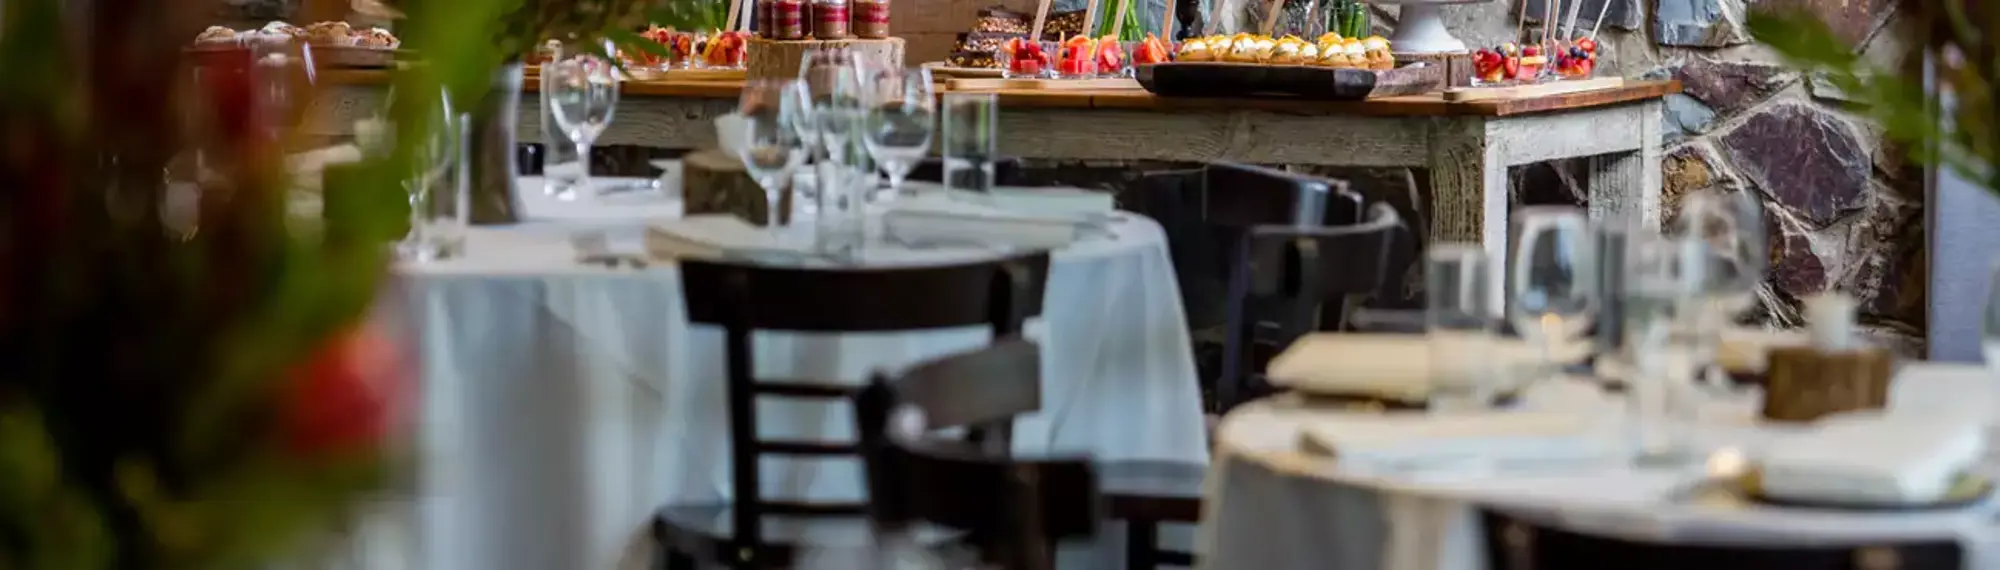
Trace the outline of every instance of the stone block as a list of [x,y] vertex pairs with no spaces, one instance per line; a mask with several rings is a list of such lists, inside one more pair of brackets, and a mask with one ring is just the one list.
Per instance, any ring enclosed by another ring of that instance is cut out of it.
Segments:
[[1809,229],[1800,224],[1786,220],[1787,216],[1778,215],[1771,226],[1772,230],[1768,234],[1770,261],[1769,282],[1775,290],[1795,299],[1825,290],[1828,282],[1828,265],[1815,250]]
[[1660,0],[1656,9],[1654,28],[1655,41],[1664,46],[1689,47],[1723,47],[1743,44],[1752,41],[1744,27],[1745,5],[1742,0]]
[[1816,228],[1824,228],[1846,214],[1866,206],[1870,180],[1871,156],[1849,126],[1826,111],[1803,104],[1789,103],[1775,105],[1748,117],[1742,124],[1719,139],[1720,149],[1746,180]]
[[[1759,9],[1783,9],[1794,8],[1806,10],[1819,17],[1841,39],[1851,45],[1860,46],[1874,34],[1887,20],[1894,8],[1894,3],[1889,0],[1762,0],[1758,3]],[[1662,0],[1663,4],[1673,0]]]
[[1673,143],[1695,135],[1708,132],[1716,118],[1716,112],[1698,100],[1683,94],[1673,94],[1667,96],[1662,108],[1663,136],[1666,142]]
[[[1599,14],[1603,14],[1603,28],[1612,29],[1637,30],[1643,22],[1644,6],[1641,0],[1582,0],[1578,2],[1563,2],[1559,8],[1564,12],[1555,15],[1560,24],[1568,26],[1572,3],[1576,6],[1575,28],[1585,35],[1596,26]],[[1549,0],[1527,0],[1523,3],[1528,21],[1541,22],[1548,9]]]
[[1720,61],[1697,57],[1689,60],[1674,71],[1673,76],[1682,82],[1685,94],[1700,100],[1725,117],[1747,109],[1765,100],[1797,79],[1799,75],[1776,65],[1743,61]]

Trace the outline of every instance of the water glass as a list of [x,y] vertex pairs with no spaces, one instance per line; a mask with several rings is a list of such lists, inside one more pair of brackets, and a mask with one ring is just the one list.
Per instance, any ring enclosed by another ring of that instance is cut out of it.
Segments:
[[[544,65],[544,86],[555,123],[574,144],[581,167],[575,182],[569,190],[558,192],[557,197],[567,200],[576,198],[575,187],[593,188],[588,170],[591,145],[611,122],[619,94],[619,82],[613,64],[598,53],[580,50],[560,59],[552,60]],[[612,49],[607,42],[605,54]]]
[[1430,370],[1433,391],[1431,399],[1433,406],[1477,409],[1485,407],[1492,401],[1494,388],[1499,379],[1491,372],[1490,355],[1495,319],[1490,303],[1492,285],[1486,251],[1477,244],[1437,244],[1426,252],[1426,338],[1429,346]]
[[932,77],[927,69],[915,68],[908,70],[886,70],[876,74],[870,85],[863,130],[865,147],[888,178],[887,198],[900,195],[902,184],[910,172],[927,154],[931,143],[936,103],[933,93]]
[[998,103],[994,93],[972,93],[950,92],[943,96],[942,154],[944,159],[943,178],[946,190],[959,190],[983,193],[989,192],[995,185],[995,162],[997,151]]
[[805,163],[809,150],[806,134],[811,130],[803,124],[812,121],[803,83],[788,79],[753,79],[744,86],[739,104],[739,112],[744,118],[744,143],[738,151],[747,171],[765,191],[767,203],[764,225],[774,229],[781,227],[790,216],[783,207],[782,191],[798,168]]
[[466,230],[469,224],[469,209],[471,175],[468,144],[472,122],[469,115],[462,114],[444,120],[427,143],[421,166],[412,179],[406,182],[411,208],[411,230],[398,251],[404,259],[421,262],[452,258],[463,254]]
[[2000,371],[2000,267],[1996,267],[1989,281],[1989,290],[1985,307],[1983,309],[1982,352],[1986,364],[1989,370]]
[[1560,206],[1538,206],[1519,209],[1513,218],[1513,251],[1508,283],[1508,316],[1517,333],[1542,347],[1546,356],[1560,343],[1576,342],[1579,336],[1589,329],[1596,310],[1595,282],[1597,278],[1592,250],[1594,240],[1583,212],[1579,208]]
[[[539,119],[542,136],[543,192],[552,196],[571,192],[577,182],[575,173],[568,166],[574,164],[577,169],[587,171],[587,164],[578,163],[575,143],[555,121],[551,82],[552,74],[539,74]],[[565,47],[560,42],[552,41],[539,48],[548,61],[562,60]]]
[[1683,236],[1634,235],[1627,250],[1626,279],[1622,320],[1626,337],[1621,357],[1628,386],[1638,458],[1644,464],[1681,464],[1697,459],[1686,440],[1699,394],[1697,381],[1704,364],[1714,360],[1714,353],[1701,324],[1709,307],[1703,299],[1711,251],[1706,241]]

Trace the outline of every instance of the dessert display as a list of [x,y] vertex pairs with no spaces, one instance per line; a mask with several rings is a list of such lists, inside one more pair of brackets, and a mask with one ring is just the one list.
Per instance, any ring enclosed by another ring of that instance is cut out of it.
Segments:
[[1116,36],[1106,35],[1097,40],[1095,62],[1098,74],[1105,77],[1124,77],[1129,76],[1131,69],[1131,63],[1124,43],[1119,41]]
[[383,49],[394,49],[401,43],[391,32],[378,28],[356,29],[346,22],[318,22],[302,28],[282,21],[272,21],[258,30],[239,31],[220,26],[211,26],[197,35],[194,42],[197,46],[217,47],[255,42],[303,42],[316,47],[353,47]]
[[1074,79],[1095,77],[1098,72],[1098,42],[1084,35],[1077,35],[1064,42],[1059,50],[1056,65],[1056,77]]
[[728,31],[715,33],[698,51],[701,55],[697,61],[704,67],[713,68],[741,68],[744,64],[744,58],[750,33],[742,31]]
[[1000,52],[1000,62],[1003,67],[1005,78],[1046,78],[1052,71],[1051,60],[1049,52],[1053,51],[1052,42],[1031,41],[1021,38],[1013,38],[1006,42]]
[[1030,32],[1031,22],[1031,16],[1023,13],[1014,11],[998,6],[979,9],[972,32],[977,33],[989,33],[1012,34],[1024,37]]
[[1597,43],[1591,38],[1583,37],[1559,47],[1556,53],[1555,71],[1557,75],[1563,78],[1586,78],[1592,76],[1597,58]]
[[1522,47],[1510,42],[1490,49],[1483,48],[1473,53],[1474,85],[1497,85],[1515,83],[1533,83],[1541,80],[1549,62],[1545,46],[1531,44]]
[[1165,63],[1172,60],[1173,50],[1167,44],[1154,35],[1149,33],[1143,41],[1137,43],[1133,49],[1132,62],[1139,65]]
[[1379,70],[1395,68],[1395,60],[1388,40],[1377,36],[1359,39],[1343,37],[1334,33],[1326,33],[1311,43],[1293,35],[1273,40],[1268,36],[1241,34],[1190,39],[1182,44],[1174,59],[1185,62],[1219,62]]

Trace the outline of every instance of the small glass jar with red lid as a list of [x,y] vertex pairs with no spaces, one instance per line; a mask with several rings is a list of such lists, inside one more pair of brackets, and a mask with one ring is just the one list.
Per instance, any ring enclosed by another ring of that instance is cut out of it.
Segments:
[[769,18],[771,22],[769,38],[777,40],[802,40],[806,38],[808,30],[806,19],[806,0],[772,0]]
[[846,39],[850,37],[849,21],[850,17],[850,8],[848,0],[813,0],[813,35],[815,39],[828,40]]
[[853,0],[851,29],[856,37],[871,39],[882,39],[890,37],[890,0]]

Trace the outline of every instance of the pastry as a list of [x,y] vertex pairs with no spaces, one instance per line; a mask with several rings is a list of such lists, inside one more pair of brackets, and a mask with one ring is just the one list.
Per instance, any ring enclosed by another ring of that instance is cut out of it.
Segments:
[[195,41],[198,43],[219,43],[236,41],[238,36],[237,32],[229,28],[220,26],[211,26],[198,35]]
[[952,53],[947,59],[949,66],[963,68],[1001,68],[998,58],[998,51],[960,51]]
[[1384,70],[1394,68],[1394,61],[1389,42],[1380,36],[1372,36],[1361,41],[1364,49],[1369,69]]
[[356,45],[364,47],[392,49],[399,46],[400,40],[387,30],[377,27],[372,27],[366,30],[356,31],[355,36]]
[[1345,55],[1350,67],[1365,69],[1369,68],[1366,49],[1361,41],[1353,38],[1347,38],[1343,43],[1341,48]]
[[1053,12],[1048,15],[1044,23],[1043,40],[1054,41],[1061,41],[1083,33],[1085,13],[1084,9],[1060,12]]
[[352,28],[347,22],[321,22],[308,25],[304,30],[305,40],[314,45],[355,45]]
[[1210,61],[1215,61],[1217,55],[1212,51],[1210,42],[1205,39],[1198,38],[1185,41],[1181,46],[1175,58],[1179,61],[1191,61],[1195,62]]
[[306,35],[304,30],[283,21],[272,21],[260,29],[259,32],[265,35],[274,36],[280,36],[303,39]]
[[1268,62],[1273,64],[1292,65],[1301,63],[1300,46],[1304,43],[1294,38],[1288,37],[1276,42],[1268,58]]

